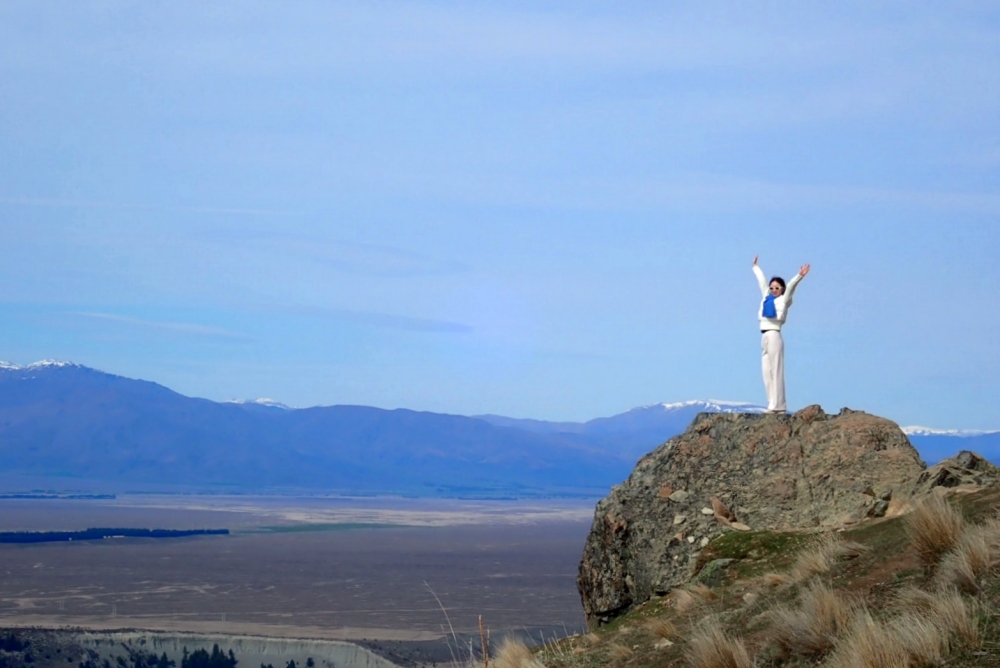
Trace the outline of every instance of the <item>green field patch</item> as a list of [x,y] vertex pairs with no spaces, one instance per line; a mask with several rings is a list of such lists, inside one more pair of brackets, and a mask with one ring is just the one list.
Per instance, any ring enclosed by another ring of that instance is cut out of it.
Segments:
[[371,529],[415,528],[411,525],[382,523],[304,523],[298,524],[264,526],[249,530],[244,533],[300,533],[344,531]]

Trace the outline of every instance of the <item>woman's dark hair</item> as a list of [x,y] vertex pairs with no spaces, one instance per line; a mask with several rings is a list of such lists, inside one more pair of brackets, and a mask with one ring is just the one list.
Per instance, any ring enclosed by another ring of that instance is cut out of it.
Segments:
[[771,278],[770,282],[768,284],[776,282],[780,285],[783,290],[786,289],[786,284],[783,278],[776,276]]

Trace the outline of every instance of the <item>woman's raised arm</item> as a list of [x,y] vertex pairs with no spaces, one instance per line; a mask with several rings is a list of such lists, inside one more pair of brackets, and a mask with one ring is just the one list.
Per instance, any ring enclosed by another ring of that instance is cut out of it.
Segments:
[[798,274],[789,281],[786,292],[786,302],[790,304],[791,303],[792,295],[799,282],[808,274],[811,268],[810,264],[807,263],[801,266]]
[[767,283],[766,278],[763,272],[757,264],[759,257],[759,255],[753,259],[752,269],[757,279],[762,295],[766,297],[768,293]]

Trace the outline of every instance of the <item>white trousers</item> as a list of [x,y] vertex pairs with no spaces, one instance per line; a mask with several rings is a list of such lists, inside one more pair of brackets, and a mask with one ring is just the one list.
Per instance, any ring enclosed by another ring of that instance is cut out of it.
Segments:
[[780,331],[772,330],[762,333],[762,371],[768,403],[768,411],[779,412],[787,412],[786,403],[784,373],[784,345]]

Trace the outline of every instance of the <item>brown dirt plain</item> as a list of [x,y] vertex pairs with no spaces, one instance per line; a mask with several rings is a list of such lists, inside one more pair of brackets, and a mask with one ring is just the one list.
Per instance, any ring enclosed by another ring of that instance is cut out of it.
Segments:
[[28,545],[0,544],[0,627],[31,626],[50,628],[137,629],[368,641],[431,641],[440,639],[448,621],[425,582],[441,600],[457,633],[475,633],[479,614],[494,635],[517,630],[548,636],[581,630],[584,617],[574,579],[593,510],[593,501],[467,502],[434,500],[184,496],[135,496],[106,500],[38,500],[0,499],[0,530],[76,530],[90,527],[229,528],[232,535],[167,539],[112,539]]

